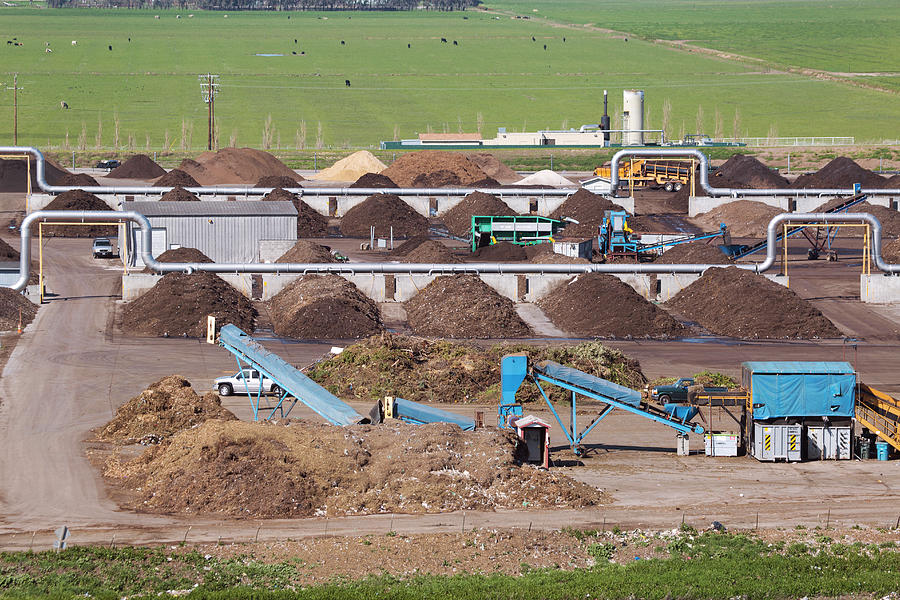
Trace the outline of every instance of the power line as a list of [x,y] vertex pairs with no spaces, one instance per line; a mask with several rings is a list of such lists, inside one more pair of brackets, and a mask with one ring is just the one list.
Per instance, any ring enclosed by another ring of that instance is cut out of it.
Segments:
[[14,78],[13,87],[8,87],[5,89],[14,91],[14,121],[13,125],[14,133],[14,138],[13,145],[18,145],[17,128],[17,118],[18,114],[17,105],[17,91],[24,89],[17,86],[17,79],[18,73],[14,73]]
[[208,105],[208,150],[212,150],[213,142],[214,116],[214,108],[215,98],[218,92],[219,86],[218,80],[219,75],[208,74],[198,76],[203,100]]

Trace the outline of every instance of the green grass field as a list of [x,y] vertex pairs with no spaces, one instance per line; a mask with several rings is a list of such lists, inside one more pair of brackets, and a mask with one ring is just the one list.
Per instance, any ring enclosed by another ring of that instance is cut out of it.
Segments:
[[[262,146],[266,118],[271,115],[272,147],[375,147],[380,140],[411,137],[425,131],[475,131],[480,122],[487,138],[501,125],[513,130],[570,127],[599,121],[603,88],[611,90],[611,110],[620,110],[622,88],[645,89],[648,127],[661,128],[664,101],[671,103],[670,136],[696,132],[698,106],[702,106],[704,133],[714,134],[718,111],[722,134],[731,136],[737,111],[739,135],[816,135],[853,136],[859,141],[882,140],[900,120],[900,105],[891,94],[795,75],[774,73],[633,39],[627,42],[600,32],[470,11],[465,13],[257,13],[181,12],[66,10],[0,7],[0,31],[6,40],[16,36],[23,46],[0,43],[0,81],[9,86],[12,72],[19,72],[19,142],[44,147],[146,149],[194,150],[206,147],[206,113],[196,75],[210,71],[220,75],[221,89],[216,105],[220,144]],[[0,91],[0,143],[12,143],[12,92]],[[558,1],[559,19],[576,21],[592,12],[585,0]],[[623,15],[616,23],[593,17],[590,22],[627,29],[641,16],[614,3],[609,10]],[[810,26],[801,31],[798,43],[827,49],[832,44]],[[728,16],[708,9],[701,25],[709,30]],[[641,0],[632,4],[658,14],[661,0]],[[690,23],[693,9],[681,4],[680,17]],[[745,15],[738,10],[729,26],[738,28]],[[524,11],[522,2],[496,5]],[[887,1],[867,0],[865,6],[886,6]],[[676,27],[670,35],[682,38]]]

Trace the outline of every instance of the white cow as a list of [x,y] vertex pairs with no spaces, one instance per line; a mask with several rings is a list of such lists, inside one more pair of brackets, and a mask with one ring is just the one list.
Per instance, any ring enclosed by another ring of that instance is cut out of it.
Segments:
[[76,40],[72,40],[71,43],[72,46],[77,46],[77,42]]

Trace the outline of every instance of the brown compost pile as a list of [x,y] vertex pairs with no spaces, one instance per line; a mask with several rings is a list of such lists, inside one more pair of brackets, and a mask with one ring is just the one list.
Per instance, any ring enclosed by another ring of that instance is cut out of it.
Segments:
[[203,185],[226,184],[255,184],[264,176],[283,176],[296,180],[297,174],[274,156],[266,152],[251,148],[239,148],[229,147],[213,152],[204,152],[195,160],[185,159],[178,168],[186,172]]
[[[44,210],[108,211],[112,210],[106,202],[92,194],[76,189],[60,194],[46,206]],[[66,237],[87,238],[116,236],[119,228],[115,225],[58,225],[48,226],[44,225],[43,235],[50,237]]]
[[365,173],[349,186],[351,188],[398,188],[397,184],[387,176],[379,173]]
[[441,219],[447,227],[450,233],[458,237],[468,238],[471,234],[471,222],[473,216],[512,216],[517,215],[508,205],[494,195],[476,191],[467,195],[462,201],[442,215]]
[[269,300],[268,305],[275,331],[278,335],[301,339],[343,339],[367,337],[384,330],[378,308],[374,301],[362,294],[354,285],[338,275],[309,275],[300,277]]
[[262,200],[267,201],[287,201],[292,202],[298,212],[297,225],[297,238],[312,237],[323,237],[328,235],[328,218],[322,215],[306,203],[301,200],[299,196],[293,194],[282,188],[277,188],[263,196]]
[[623,209],[604,197],[582,188],[570,196],[549,216],[554,219],[562,220],[566,217],[573,219],[579,223],[568,223],[561,232],[565,237],[585,238],[597,236],[601,224],[607,211],[619,211]]
[[162,195],[159,201],[170,202],[198,202],[200,201],[199,197],[180,186],[176,186],[171,190]]
[[199,183],[187,173],[179,169],[173,169],[154,182],[154,185],[158,187],[172,187],[179,186],[184,188],[201,187]]
[[121,328],[126,334],[148,336],[182,336],[200,338],[207,336],[207,315],[214,315],[218,323],[230,323],[247,332],[252,332],[256,315],[256,311],[249,300],[230,285],[213,273],[199,271],[190,274],[180,273],[170,273],[164,276],[149,290],[139,297],[127,303],[122,311]]
[[394,194],[377,194],[369,196],[366,200],[350,209],[341,220],[340,228],[343,236],[369,238],[371,225],[375,227],[375,236],[380,237],[387,237],[392,231],[395,238],[400,238],[426,234],[429,227],[428,220],[418,213],[398,196]]
[[[775,171],[769,168],[763,163],[754,157],[742,154],[734,154],[714,172],[710,180],[712,187],[746,187],[760,189],[783,189],[789,187],[788,180]],[[717,175],[739,185],[724,185],[715,181]]]
[[166,171],[156,163],[148,156],[142,154],[136,154],[127,159],[125,162],[109,172],[107,176],[111,178],[128,179],[138,179],[149,180],[158,178],[166,174]]
[[261,177],[256,183],[254,187],[259,188],[294,188],[299,187],[299,182],[305,179],[297,173],[292,176],[282,175],[269,175]]
[[37,314],[38,306],[33,303],[20,293],[8,287],[0,287],[0,331],[8,331],[17,330],[20,322],[20,314],[21,316],[21,324],[23,328],[31,322]]
[[737,237],[752,237],[761,238],[766,236],[766,230],[771,219],[785,211],[764,203],[751,200],[737,200],[717,207],[705,213],[696,216],[692,219],[698,226],[707,231],[717,231],[720,223],[725,223],[731,235]]
[[461,153],[431,150],[423,150],[402,155],[380,174],[388,177],[400,187],[425,187],[468,186],[487,179],[487,174]]
[[502,296],[475,275],[461,274],[438,277],[405,303],[409,326],[418,335],[451,338],[506,338],[527,337],[533,334],[518,314],[512,301]]
[[329,249],[316,243],[305,240],[298,240],[296,244],[275,261],[277,263],[332,263],[337,261],[331,253]]
[[860,166],[854,161],[847,157],[837,157],[829,162],[815,173],[801,175],[789,186],[796,189],[805,188],[834,189],[839,188],[851,188],[854,183],[861,183],[863,188],[884,188],[885,178]]
[[718,248],[718,244],[722,238],[715,238],[713,243],[708,244],[703,242],[685,243],[674,246],[662,253],[654,262],[660,264],[732,264],[734,261]]
[[737,338],[764,339],[808,339],[841,337],[841,332],[818,309],[791,290],[754,273],[734,267],[708,269],[698,280],[683,289],[666,303],[667,307],[699,325],[713,334]]

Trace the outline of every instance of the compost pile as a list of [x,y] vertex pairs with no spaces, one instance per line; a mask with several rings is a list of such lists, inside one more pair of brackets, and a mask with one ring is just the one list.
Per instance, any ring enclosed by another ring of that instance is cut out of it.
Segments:
[[[8,159],[0,159],[0,193],[26,192],[28,176],[30,171],[31,187],[34,191],[39,189],[36,177],[36,163],[34,158],[29,157],[30,169],[25,160]],[[62,183],[64,177],[71,174],[65,169],[45,157],[45,180],[52,185],[67,185]]]
[[555,326],[573,335],[580,337],[632,338],[674,338],[684,336],[687,330],[666,312],[645,299],[630,286],[614,276],[600,273],[590,273],[579,275],[556,287],[537,303]]
[[538,252],[530,253],[529,259],[532,263],[539,264],[590,264],[591,261],[580,257],[572,257],[554,252],[549,244],[540,244],[531,247],[542,250]]
[[166,174],[166,171],[148,156],[143,154],[136,154],[127,159],[126,161],[108,173],[107,177],[123,179],[136,179],[149,180],[158,178]]
[[451,338],[504,338],[527,337],[533,334],[530,329],[516,312],[513,302],[499,294],[476,275],[460,274],[438,277],[405,303],[409,326],[418,335]]
[[262,200],[269,201],[287,201],[292,202],[298,212],[297,223],[297,238],[310,237],[323,237],[328,235],[328,218],[322,215],[306,203],[301,200],[297,195],[293,194],[282,188],[277,188],[263,196]]
[[546,169],[539,171],[520,179],[516,182],[516,186],[520,186],[561,187],[575,187],[577,184],[566,178],[551,170]]
[[398,186],[388,177],[379,173],[365,173],[349,186],[351,188],[397,188]]
[[327,181],[354,181],[368,173],[378,173],[384,170],[387,166],[370,152],[364,150],[358,151],[336,162],[331,166],[317,173],[312,179]]
[[115,417],[95,434],[98,440],[122,444],[155,444],[183,430],[192,428],[211,419],[236,420],[235,416],[222,406],[217,394],[210,391],[201,396],[192,388],[190,382],[180,375],[170,375],[156,382],[118,408]]
[[202,187],[191,175],[180,169],[173,169],[154,182],[154,185],[158,187],[173,187],[177,186],[186,187]]
[[453,186],[470,186],[476,183],[487,179],[487,175],[463,154],[451,152],[430,150],[423,150],[402,155],[393,164],[380,172],[401,187],[430,187]]
[[479,509],[572,508],[596,505],[607,501],[600,491],[565,476],[516,462],[520,444],[512,433],[488,429],[462,433],[457,426],[445,423],[414,425],[403,423],[338,427],[292,419],[277,423],[210,420],[195,428],[181,432],[128,464],[108,466],[105,475],[122,478],[137,493],[132,508],[167,513],[212,513],[242,518],[333,516],[384,513],[424,513]]
[[316,243],[304,240],[298,240],[296,244],[275,261],[277,263],[332,263],[336,261],[329,249]]
[[900,238],[890,240],[882,245],[882,258],[889,263],[896,263],[900,262]]
[[[744,154],[734,154],[714,172],[711,182],[712,187],[746,187],[758,189],[781,189],[789,187],[788,180],[755,158]],[[717,175],[739,185],[721,185],[715,181]]]
[[528,260],[527,252],[523,246],[507,242],[499,242],[499,243],[481,247],[471,254],[472,259],[477,262],[520,262]]
[[84,187],[99,186],[100,184],[91,176],[85,173],[79,173],[75,174],[71,173],[66,173],[60,179],[57,185],[70,186],[80,186]]
[[842,334],[819,310],[790,290],[759,275],[733,267],[708,269],[702,277],[682,290],[665,305],[714,334],[738,338],[787,339],[839,338]]
[[411,263],[458,263],[462,261],[446,246],[438,241],[429,239],[424,236],[418,236],[408,240],[394,250],[391,254],[392,258],[400,262]]
[[18,329],[20,313],[21,310],[21,323],[23,327],[30,323],[36,315],[38,307],[24,296],[18,292],[8,287],[0,287],[0,331],[9,331]]
[[469,194],[460,202],[440,217],[452,235],[459,237],[468,238],[471,234],[471,220],[473,216],[512,216],[517,215],[508,205],[494,195],[476,191]]
[[20,258],[20,253],[6,242],[6,241],[0,238],[0,261],[18,261]]
[[213,315],[219,323],[231,323],[245,331],[253,331],[256,312],[250,301],[222,279],[213,273],[199,271],[190,274],[180,273],[170,273],[162,277],[155,286],[136,299],[127,303],[122,312],[121,329],[128,335],[205,337],[207,332],[207,315]]
[[[44,210],[108,211],[112,210],[107,203],[92,194],[77,189],[65,192],[59,195],[46,206]],[[90,238],[104,236],[116,236],[119,228],[115,225],[54,225],[49,227],[45,226],[43,235],[50,237],[65,237]]]
[[[893,237],[900,235],[900,213],[896,210],[880,205],[874,205],[864,201],[849,208],[838,214],[849,213],[869,213],[876,217],[882,225],[882,232],[884,236]],[[842,198],[838,197],[826,202],[818,207],[813,212],[826,212],[839,205],[846,202],[847,198]],[[846,227],[841,230],[839,236],[851,236],[858,237],[864,235],[864,229],[857,227]]]
[[705,230],[712,231],[718,230],[720,223],[725,223],[731,236],[765,238],[768,225],[772,218],[784,212],[780,209],[763,203],[750,200],[737,200],[717,207],[693,218],[694,223]]
[[176,186],[171,190],[162,195],[159,201],[172,202],[189,202],[200,201],[199,197],[180,186]]
[[285,176],[295,180],[297,176],[295,172],[271,154],[251,148],[224,148],[216,152],[206,152],[197,157],[197,160],[185,159],[179,167],[203,185],[226,184],[254,184],[265,176]]
[[[183,247],[179,248],[166,250],[156,258],[157,261],[167,263],[210,263],[215,262],[199,250],[189,247]],[[146,272],[153,272],[148,266],[143,270]]]
[[900,174],[895,174],[885,180],[883,188],[887,189],[900,189]]
[[358,237],[369,238],[371,225],[375,227],[375,235],[379,237],[387,237],[392,230],[394,237],[409,237],[426,234],[429,226],[427,219],[418,213],[395,194],[377,194],[369,197],[361,203],[348,210],[341,220],[340,228],[342,235],[349,237]]
[[803,188],[851,188],[854,183],[861,183],[863,188],[883,188],[886,180],[879,175],[860,166],[851,159],[846,157],[836,157],[815,173],[801,175],[789,187],[798,189]]
[[342,339],[366,337],[384,330],[377,305],[358,290],[354,285],[337,275],[310,275],[301,277],[274,296],[268,303],[275,332],[281,336],[303,339]]
[[568,223],[562,231],[562,235],[566,237],[584,238],[595,237],[598,233],[599,227],[603,222],[605,211],[625,210],[604,197],[582,188],[575,193],[568,197],[564,203],[551,213],[550,217],[561,221],[565,216],[575,220],[579,223]]
[[700,242],[694,243],[685,243],[674,246],[662,253],[654,262],[658,264],[732,264],[733,262],[729,257],[718,248],[718,242],[721,238],[715,238],[715,244],[712,243],[708,244]]
[[[315,364],[308,373],[311,378],[342,398],[353,398],[364,401],[380,399],[387,395],[397,396],[415,401],[492,404],[499,402],[500,360],[507,353],[525,352],[531,361],[552,360],[635,389],[642,387],[647,381],[640,369],[640,364],[617,350],[606,347],[595,341],[572,345],[555,346],[500,343],[488,348],[445,340],[433,340],[385,333],[361,341],[346,348],[343,352]],[[543,401],[535,386],[523,386],[517,394],[517,400],[523,402]],[[565,390],[553,387],[551,393],[566,397]]]
[[254,187],[259,188],[294,188],[299,187],[299,182],[305,180],[298,173],[293,176],[279,175],[262,176],[257,182]]
[[470,161],[483,171],[487,176],[502,184],[509,184],[521,179],[518,174],[491,154],[487,153],[471,153],[466,156]]

